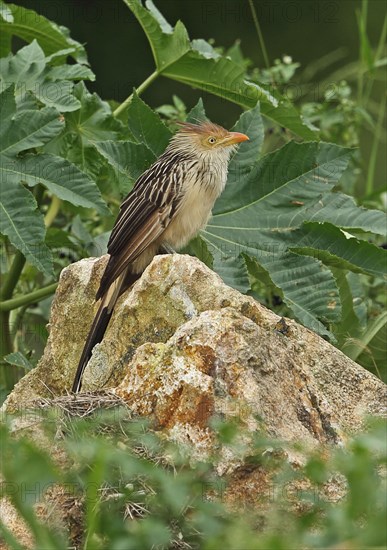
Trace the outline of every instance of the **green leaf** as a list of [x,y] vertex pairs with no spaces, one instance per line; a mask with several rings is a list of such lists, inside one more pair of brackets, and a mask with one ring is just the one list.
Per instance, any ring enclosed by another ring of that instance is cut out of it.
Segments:
[[26,371],[32,370],[33,366],[27,358],[20,352],[14,352],[4,356],[4,360],[8,363],[22,368]]
[[200,235],[199,235],[194,238],[182,249],[178,252],[185,254],[189,254],[195,256],[212,269],[213,267],[213,257],[206,243]]
[[295,106],[290,101],[283,97],[275,90],[271,92],[278,102],[275,107],[267,103],[262,103],[261,108],[262,114],[273,122],[278,124],[282,127],[287,128],[297,135],[307,140],[312,140],[318,138],[318,129],[302,117]]
[[0,33],[0,58],[5,56],[10,52],[11,48],[11,38],[10,36],[3,33]]
[[240,45],[240,41],[239,39],[235,41],[235,42],[231,47],[227,49],[226,54],[227,58],[228,57],[234,62],[239,65],[244,67],[250,65],[251,61],[244,58]]
[[0,18],[4,21],[9,23],[13,23],[14,19],[10,7],[7,5],[2,1],[0,3]]
[[[383,381],[387,383],[387,366],[386,362],[387,348],[387,316],[386,312],[382,312],[376,319],[372,320],[361,338],[361,344],[357,349],[355,353],[357,362],[372,372],[375,372]],[[344,351],[346,354],[346,350],[344,347]],[[357,352],[361,349],[360,353]]]
[[[64,121],[60,119],[58,111],[53,108],[47,107],[39,111],[26,110],[15,114],[9,122],[6,133],[2,132],[0,144],[0,155],[4,155],[9,157],[17,154],[27,149],[39,147],[59,134],[64,129]],[[1,120],[6,124],[8,122],[5,118]]]
[[55,67],[51,68],[47,74],[47,78],[52,81],[65,80],[86,80],[95,81],[95,75],[89,67],[80,64],[68,65],[63,64]]
[[284,254],[274,262],[267,262],[263,265],[269,270],[273,283],[282,290],[284,302],[293,312],[300,322],[321,335],[326,336],[335,341],[334,337],[321,322],[329,323],[337,321],[341,316],[341,305],[338,290],[334,279],[330,271],[323,269],[322,263],[310,258],[298,258],[290,254]]
[[95,208],[104,213],[109,213],[97,187],[93,181],[67,160],[53,155],[41,154],[19,154],[38,148],[59,135],[65,125],[54,108],[44,108],[40,110],[27,110],[17,111],[12,85],[0,95],[0,113],[2,121],[0,129],[0,163],[1,217],[0,232],[9,238],[10,242],[23,253],[28,260],[38,269],[52,276],[52,260],[51,253],[45,243],[45,228],[43,216],[38,208],[34,196],[23,184],[33,186],[40,183],[57,196],[76,205]]
[[[305,222],[301,228],[295,231],[290,234],[290,239],[284,236],[284,241],[289,243],[289,249],[300,254],[311,255],[321,260],[327,265],[344,269],[348,269],[354,272],[386,277],[387,259],[387,251],[363,240],[359,240],[353,237],[348,238],[339,228],[327,223]],[[293,240],[294,246],[289,242]]]
[[239,172],[243,172],[251,170],[252,166],[258,159],[261,154],[264,138],[264,126],[260,114],[260,104],[258,103],[254,108],[242,114],[238,121],[232,129],[234,131],[245,133],[249,138],[249,147],[239,147],[236,153],[232,158],[229,165],[229,170],[232,170],[237,165]]
[[196,51],[202,54],[202,56],[208,59],[216,59],[222,56],[217,52],[214,49],[208,42],[203,39],[193,39],[191,42],[191,48]]
[[283,294],[281,290],[277,287],[274,284],[270,277],[269,273],[257,262],[255,258],[243,254],[243,255],[251,282],[251,288],[255,293],[258,287],[258,290],[260,285],[264,287],[265,290],[263,298],[267,298],[267,295],[273,294],[283,299]]
[[158,74],[162,75],[218,96],[246,108],[253,108],[260,100],[262,112],[282,126],[289,124],[290,129],[306,139],[312,139],[317,136],[302,120],[295,109],[278,94],[274,94],[259,83],[246,81],[245,68],[239,63],[234,62],[230,57],[222,56],[215,52],[211,45],[201,39],[190,42],[187,30],[179,20],[174,28],[170,26],[151,1],[146,1],[146,9],[139,0],[124,0],[128,6],[137,18],[148,38],[152,51]]
[[[4,89],[0,95],[0,110],[1,130],[6,136],[9,131],[12,124],[12,118],[15,113],[16,109],[16,104],[14,96],[14,88],[12,85]],[[8,137],[5,138],[8,139]]]
[[69,81],[64,80],[53,82],[50,78],[50,69],[46,69],[46,59],[43,51],[35,39],[32,43],[19,50],[16,55],[10,54],[5,58],[0,59],[0,80],[4,86],[8,86],[14,83],[17,102],[20,104],[28,100],[28,94],[32,94],[45,105],[55,107],[60,111],[65,112],[75,110],[80,107],[79,101],[72,95],[73,83]]
[[84,147],[89,145],[95,141],[114,140],[118,138],[124,126],[112,116],[112,112],[108,103],[104,101],[95,93],[90,94],[82,81],[74,86],[74,95],[81,107],[76,111],[70,113],[66,113],[65,117],[68,130],[80,137],[81,141],[81,146]]
[[140,99],[134,91],[132,100],[127,110],[129,130],[137,141],[146,145],[154,154],[157,158],[164,151],[172,135],[170,131],[164,124],[156,113]]
[[31,42],[36,39],[47,56],[59,51],[67,49],[69,54],[77,61],[82,62],[86,62],[86,54],[83,46],[78,42],[70,38],[68,29],[61,27],[38,14],[34,11],[14,4],[4,4],[2,3],[0,7],[2,14],[8,12],[8,17],[4,18],[0,18],[0,34],[9,38],[16,36],[28,42]]
[[8,85],[13,83],[17,91],[21,89],[23,93],[27,90],[31,89],[45,69],[46,63],[45,56],[43,51],[35,40],[31,44],[22,48],[14,55],[11,52],[7,57],[0,59],[0,76],[4,83]]
[[[66,157],[68,161],[75,164],[81,171],[85,173],[95,181],[98,182],[98,186],[102,185],[102,181],[105,175],[104,171],[107,163],[90,142],[91,145],[81,146],[78,139],[70,139],[74,137],[67,134],[61,147],[60,143],[53,142],[44,148],[48,153]],[[57,148],[58,144],[60,148],[58,152]],[[66,137],[70,138],[68,143]],[[107,189],[111,189],[109,185]]]
[[188,122],[192,123],[196,123],[207,120],[202,99],[200,97],[197,103],[190,111],[187,115],[186,120]]
[[342,316],[339,322],[334,325],[332,329],[338,341],[338,347],[341,349],[346,340],[350,336],[354,336],[360,334],[364,328],[366,312],[366,308],[363,298],[359,296],[358,288],[355,287],[358,292],[354,294],[354,285],[351,279],[355,276],[342,269],[333,268],[332,271],[338,287],[342,306]]
[[45,242],[50,249],[58,249],[62,248],[75,249],[77,244],[71,240],[67,231],[53,227],[50,227],[47,229]]
[[130,141],[120,141],[116,142],[110,141],[105,141],[101,142],[95,142],[95,146],[98,151],[108,162],[113,169],[122,189],[126,192],[130,189],[135,181],[154,161],[156,157],[144,144],[134,143]]
[[[284,228],[296,228],[312,215],[324,206],[325,196],[329,196],[330,191],[337,182],[348,164],[350,150],[335,145],[317,142],[298,144],[294,142],[290,142],[279,150],[265,156],[245,175],[239,179],[238,185],[233,188],[234,192],[229,194],[227,204],[217,203],[215,207],[215,213],[224,216],[226,210],[234,212],[233,221],[242,224],[247,212],[254,211],[258,218],[260,228],[272,231]],[[242,146],[247,149],[256,147],[253,143],[245,142]]]
[[368,369],[374,371],[386,381],[387,371],[386,367],[387,335],[387,312],[383,311],[375,318],[368,323],[367,328],[356,337],[349,340],[342,348],[344,353],[355,361],[357,361]]
[[40,145],[51,135],[56,135],[63,125],[58,126],[58,113],[53,110],[46,111],[39,117],[40,113],[32,112],[18,113],[23,117],[19,119],[15,116],[16,108],[12,85],[0,95],[0,114],[2,123],[0,130],[0,191],[1,201],[0,232],[8,237],[11,243],[23,253],[29,261],[39,269],[51,275],[52,271],[51,262],[51,254],[44,242],[45,229],[43,217],[37,208],[36,201],[32,194],[18,183],[14,186],[9,183],[6,172],[13,169],[15,161],[12,154],[16,154],[25,148]]
[[324,197],[324,200],[316,206],[311,214],[310,219],[314,221],[329,222],[342,228],[348,230],[354,230],[358,229],[363,231],[385,236],[387,232],[386,216],[384,212],[377,210],[368,209],[361,206],[357,206],[355,200],[351,197],[341,193],[330,193]]
[[228,256],[223,253],[220,253],[211,243],[207,246],[213,257],[213,265],[214,269],[221,277],[226,284],[238,290],[243,293],[246,293],[250,288],[250,284],[247,267],[243,255],[233,256]]
[[87,208],[94,208],[103,214],[111,214],[102,198],[96,184],[85,174],[67,160],[57,156],[45,154],[38,155],[27,155],[20,159],[15,159],[13,163],[3,167],[3,175],[9,186],[24,182],[31,186],[41,183],[51,192],[59,198],[67,201],[77,206],[81,206]]
[[24,254],[27,260],[39,270],[51,276],[53,275],[52,264],[52,257],[50,251],[44,242],[45,234],[45,229],[43,216],[38,210],[36,201],[31,192],[26,189],[21,185],[8,185],[9,182],[1,178],[0,183],[0,231],[3,235],[7,235],[11,243]]
[[75,164],[83,171],[97,179],[101,176],[102,167],[106,164],[104,159],[94,147],[94,141],[115,140],[120,138],[124,128],[123,124],[114,118],[109,104],[101,99],[98,95],[89,93],[82,81],[74,86],[74,96],[79,101],[81,106],[78,110],[65,114],[67,132],[59,142],[52,144],[53,148],[48,149],[48,152],[62,155]]

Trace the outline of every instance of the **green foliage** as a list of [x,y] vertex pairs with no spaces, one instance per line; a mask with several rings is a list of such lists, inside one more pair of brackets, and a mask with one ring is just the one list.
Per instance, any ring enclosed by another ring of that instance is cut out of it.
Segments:
[[31,42],[36,39],[46,55],[51,59],[57,59],[59,62],[69,56],[75,60],[82,63],[86,62],[86,54],[83,46],[78,42],[70,38],[68,29],[53,22],[48,20],[44,17],[36,12],[14,4],[6,4],[1,0],[0,3],[0,30],[1,38],[0,45],[1,49],[0,52],[2,57],[8,55],[11,50],[11,39],[15,36],[21,38],[27,42]]
[[[75,545],[80,548],[194,548],[246,548],[268,550],[283,548],[347,548],[384,547],[386,543],[385,520],[386,509],[385,482],[377,472],[386,465],[387,456],[383,423],[372,422],[367,433],[354,438],[347,449],[335,449],[324,453],[303,451],[306,457],[305,466],[294,470],[289,465],[284,451],[290,444],[257,436],[248,459],[249,472],[266,471],[270,479],[257,509],[239,507],[238,513],[223,502],[228,486],[227,476],[218,479],[215,466],[221,455],[216,455],[210,460],[193,464],[188,449],[183,450],[157,437],[143,422],[131,419],[128,411],[117,409],[103,412],[97,411],[84,420],[63,416],[58,408],[47,416],[41,411],[35,411],[46,434],[42,441],[54,438],[60,424],[63,436],[54,444],[61,457],[59,468],[41,444],[34,444],[25,436],[16,436],[10,426],[3,424],[0,430],[0,441],[5,453],[1,466],[3,494],[7,495],[33,534],[36,548],[60,549]],[[56,525],[55,512],[45,524],[37,516],[35,507],[47,495],[55,495],[55,489],[62,498],[62,522],[71,524],[69,541]],[[218,445],[235,446],[240,426],[217,421]],[[13,550],[21,547],[4,524],[0,524],[3,538]],[[337,503],[328,490],[331,482],[342,488],[344,494]],[[77,512],[70,512],[75,505]]]
[[[23,370],[25,363],[35,363],[20,327],[43,326],[48,317],[49,301],[61,268],[83,256],[103,254],[114,217],[121,201],[135,181],[166,147],[177,119],[198,120],[206,117],[202,100],[191,110],[175,95],[172,104],[153,109],[138,96],[161,75],[210,93],[246,108],[233,128],[248,134],[251,141],[242,144],[231,161],[227,186],[215,207],[213,217],[206,230],[186,248],[218,272],[227,284],[252,295],[282,315],[290,315],[335,343],[349,355],[385,378],[386,321],[383,315],[386,253],[381,246],[386,229],[380,185],[374,182],[377,145],[382,129],[383,109],[367,109],[373,81],[355,80],[347,69],[336,87],[317,101],[311,101],[306,91],[292,102],[284,87],[296,81],[301,67],[288,56],[261,70],[244,56],[238,41],[227,51],[201,39],[191,40],[182,22],[172,27],[151,1],[124,0],[145,31],[154,57],[155,71],[113,112],[109,103],[88,91],[84,81],[94,79],[82,45],[70,38],[68,30],[24,8],[0,2],[0,86],[1,127],[0,132],[1,237],[4,253],[0,263],[5,282],[1,289],[0,318],[6,333],[0,354],[7,357],[3,370],[3,383],[9,388],[15,380],[9,380],[10,363]],[[387,32],[384,25],[378,47],[373,51],[366,34],[366,11],[364,6],[359,18],[360,65],[375,78],[383,64],[383,38]],[[376,140],[368,164],[358,147],[361,124],[373,128]],[[320,70],[318,61],[312,68],[305,68],[300,87]],[[12,52],[11,37],[20,37],[29,44]],[[359,200],[354,198],[361,177],[368,193]],[[292,137],[315,140],[298,143]],[[319,64],[326,67],[329,62],[325,59]]]
[[262,111],[268,118],[292,131],[305,139],[314,139],[316,135],[303,121],[294,107],[279,94],[274,93],[261,83],[246,80],[245,67],[228,56],[220,55],[209,43],[202,39],[190,41],[185,27],[180,20],[173,29],[150,0],[146,1],[146,9],[139,0],[124,0],[138,19],[150,43],[158,74],[162,75],[218,96],[222,98],[233,102],[245,108],[252,108],[260,101]]
[[79,109],[80,103],[72,94],[73,84],[72,80],[87,79],[94,80],[94,76],[90,69],[82,65],[54,65],[52,58],[47,58],[35,39],[31,44],[19,50],[14,56],[11,52],[7,57],[0,59],[0,76],[3,87],[14,84],[16,100],[19,106],[25,109],[32,108],[37,101],[45,105],[54,107],[62,112],[73,111]]
[[[84,207],[95,208],[104,213],[107,209],[94,182],[84,174],[74,165],[60,157],[43,153],[34,154],[33,150],[38,149],[61,133],[65,124],[56,108],[49,107],[25,109],[17,105],[15,99],[15,89],[12,84],[0,96],[0,106],[2,121],[0,137],[1,207],[3,214],[1,220],[1,232],[9,238],[10,242],[24,254],[28,260],[40,270],[48,274],[52,274],[52,261],[49,250],[44,242],[45,230],[43,217],[33,196],[25,185],[32,187],[40,183],[59,198]],[[35,64],[31,59],[30,64]]]

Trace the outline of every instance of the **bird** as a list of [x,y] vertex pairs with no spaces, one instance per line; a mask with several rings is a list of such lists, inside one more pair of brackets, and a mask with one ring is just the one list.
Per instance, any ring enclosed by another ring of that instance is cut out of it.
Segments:
[[91,357],[94,346],[102,341],[118,297],[137,280],[156,254],[171,253],[187,244],[208,222],[214,204],[226,185],[229,159],[239,144],[249,139],[247,135],[239,132],[228,131],[221,126],[207,120],[196,123],[179,122],[177,132],[172,136],[164,153],[138,178],[133,187],[122,203],[108,242],[107,252],[110,256],[96,294],[96,299],[100,304],[89,331],[78,365],[72,387],[72,393],[81,391],[83,373]]

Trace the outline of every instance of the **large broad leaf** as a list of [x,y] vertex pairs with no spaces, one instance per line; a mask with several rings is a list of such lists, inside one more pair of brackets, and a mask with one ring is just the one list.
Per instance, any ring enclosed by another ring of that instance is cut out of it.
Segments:
[[156,66],[157,73],[233,102],[245,108],[253,108],[260,100],[262,112],[279,124],[288,128],[305,139],[314,139],[316,135],[302,120],[294,108],[287,109],[287,102],[277,94],[273,95],[270,91],[263,86],[246,80],[244,68],[229,57],[219,55],[210,44],[203,40],[190,41],[186,28],[179,20],[173,29],[150,0],[143,6],[140,0],[124,0],[137,18],[149,40]]
[[[54,194],[77,205],[96,208],[104,213],[109,212],[94,182],[67,160],[53,155],[41,154],[25,154],[29,149],[35,151],[51,140],[56,138],[63,130],[64,122],[56,108],[46,108],[39,110],[27,110],[17,111],[14,93],[14,87],[10,86],[0,96],[0,114],[1,118],[0,135],[0,162],[1,220],[0,231],[9,238],[10,242],[24,254],[28,260],[40,270],[52,275],[52,260],[50,251],[44,243],[45,229],[43,217],[38,208],[34,197],[24,184],[32,186],[41,183]],[[21,157],[18,153],[24,153]]]
[[172,135],[171,131],[167,128],[156,113],[140,99],[135,92],[133,98],[130,104],[127,112],[129,129],[131,133],[139,143],[143,143],[153,152],[155,156],[159,156],[165,149]]
[[24,110],[17,113],[12,87],[1,94],[0,109],[2,124],[0,138],[0,169],[2,185],[8,187],[22,183],[26,183],[31,186],[41,183],[55,195],[76,205],[91,208],[95,208],[103,213],[108,213],[109,211],[101,197],[97,186],[83,173],[76,167],[63,158],[45,154],[25,155],[20,158],[16,154],[29,149],[39,147],[55,137],[63,130],[64,122],[57,111],[52,108],[45,108],[41,110]]
[[289,242],[289,247],[292,251],[311,256],[321,259],[326,265],[348,269],[354,272],[380,276],[386,276],[386,251],[366,241],[357,239],[346,234],[338,228],[328,223],[321,223],[307,222],[299,229],[289,235],[283,235],[284,243]]
[[59,140],[45,148],[48,152],[62,155],[75,164],[82,170],[96,179],[101,175],[101,170],[105,161],[94,147],[94,141],[115,140],[122,138],[124,125],[113,117],[109,104],[101,99],[97,94],[89,93],[82,81],[74,86],[73,95],[80,103],[80,109],[65,114],[66,127],[67,131]]
[[387,366],[386,362],[387,350],[387,312],[382,310],[378,314],[372,313],[368,319],[367,312],[366,297],[363,286],[359,280],[353,273],[340,269],[333,269],[334,274],[340,291],[340,296],[343,308],[343,314],[340,323],[334,326],[334,332],[338,339],[339,348],[348,356],[387,382]]
[[63,129],[63,123],[59,119],[59,113],[54,109],[44,109],[40,111],[26,111],[15,115],[16,109],[13,86],[11,86],[0,95],[0,116],[1,120],[0,135],[0,206],[1,210],[0,223],[0,232],[8,237],[11,243],[23,253],[28,260],[40,270],[48,274],[52,275],[52,261],[51,252],[44,243],[45,231],[43,216],[38,210],[36,201],[32,194],[22,186],[22,178],[11,184],[8,179],[7,173],[15,168],[15,155],[21,151],[33,147],[37,147],[58,134]]
[[122,130],[122,124],[113,117],[111,109],[108,103],[104,101],[96,94],[89,93],[82,81],[74,87],[74,96],[79,102],[80,107],[76,112],[66,113],[65,117],[68,130],[80,138],[80,142],[77,146],[85,147],[91,144],[90,142],[106,140],[114,140],[118,139]]
[[340,299],[342,306],[342,316],[339,323],[332,327],[335,335],[338,341],[338,347],[344,351],[343,345],[351,335],[355,337],[363,332],[367,322],[367,308],[365,301],[364,290],[357,276],[351,272],[333,267],[332,270],[336,280],[340,295]]
[[[86,80],[95,81],[95,76],[89,67],[80,64],[70,65],[64,65],[58,65],[50,69],[47,73],[47,79],[51,81],[66,80],[72,80],[76,81],[81,80]],[[46,60],[47,63],[47,57]]]
[[[283,300],[301,322],[323,334],[329,334],[321,322],[337,322],[341,314],[340,298],[335,279],[328,267],[333,266],[371,274],[382,274],[385,270],[386,255],[384,251],[365,241],[347,237],[339,228],[331,225],[333,218],[338,226],[351,227],[377,232],[381,231],[385,219],[382,212],[359,208],[344,195],[331,192],[348,164],[351,151],[331,144],[321,143],[288,144],[281,149],[264,157],[250,166],[244,162],[245,158],[258,153],[258,144],[254,139],[241,145],[230,166],[229,180],[224,193],[215,206],[213,218],[202,235],[211,251],[217,259],[217,268],[222,276],[223,271],[229,282],[239,288],[243,285],[240,269],[236,270],[235,258],[250,257],[267,273],[275,287],[282,292]],[[242,131],[248,125],[260,124],[258,111],[244,113],[236,128]],[[342,218],[336,211],[334,205],[346,203]],[[250,262],[248,268],[255,264]]]
[[77,62],[87,62],[86,54],[83,46],[78,42],[70,38],[68,29],[59,26],[33,11],[17,5],[11,4],[5,4],[1,1],[0,6],[0,11],[3,17],[0,17],[0,35],[3,37],[2,42],[2,48],[0,55],[7,55],[10,51],[10,45],[12,36],[16,36],[28,42],[31,42],[36,39],[46,55],[54,54],[59,51],[66,50],[68,55],[71,55]]
[[359,230],[385,236],[387,232],[386,216],[384,212],[377,210],[373,210],[357,206],[355,202],[354,198],[341,193],[331,193],[324,197],[324,201],[316,206],[310,216],[310,220],[323,222],[326,221],[336,225],[347,230]]
[[0,147],[0,154],[5,155],[10,157],[28,149],[39,147],[59,134],[64,129],[64,121],[61,119],[57,110],[53,108],[47,107],[39,111],[37,110],[25,110],[15,114],[12,118],[2,118],[2,123],[7,125],[7,128],[3,127],[3,137]]
[[9,186],[1,177],[0,182],[1,193],[0,206],[1,213],[0,218],[0,232],[8,237],[11,243],[22,252],[25,257],[39,270],[49,275],[53,275],[51,250],[44,244],[45,233],[45,229],[43,216],[38,209],[37,204],[32,194],[20,184]]
[[43,154],[36,155],[26,155],[20,159],[16,159],[10,164],[6,164],[2,166],[2,176],[6,179],[7,185],[11,186],[20,182],[24,182],[31,186],[41,183],[52,193],[61,199],[69,202],[76,206],[81,206],[87,208],[94,208],[103,214],[109,214],[110,212],[102,198],[97,187],[89,177],[78,169],[75,165],[62,158],[53,155]]
[[132,188],[133,184],[146,168],[148,168],[156,158],[154,154],[143,143],[134,143],[130,141],[120,141],[118,142],[108,141],[102,142],[95,142],[95,146],[98,151],[107,161],[113,170],[114,176],[119,188],[124,196]]

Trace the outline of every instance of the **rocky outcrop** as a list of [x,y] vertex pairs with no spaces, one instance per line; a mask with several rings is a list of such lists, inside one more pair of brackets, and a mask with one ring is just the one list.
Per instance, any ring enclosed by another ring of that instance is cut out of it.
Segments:
[[[286,440],[301,440],[312,444],[342,442],[346,434],[360,430],[365,414],[381,414],[386,386],[378,379],[313,332],[290,320],[284,320],[252,299],[226,286],[216,274],[195,258],[177,254],[156,257],[133,288],[120,298],[102,343],[96,346],[84,376],[83,390],[113,389],[139,414],[152,416],[157,426],[170,432],[199,430],[206,431],[209,418],[215,413],[227,417],[238,416],[251,430],[264,429],[268,435]],[[106,256],[99,259],[85,259],[63,270],[52,308],[49,328],[50,334],[44,354],[37,368],[27,374],[17,385],[6,402],[6,410],[12,411],[36,397],[61,395],[69,389],[84,342],[95,311],[94,296],[107,260]],[[261,418],[259,426],[254,418]]]

